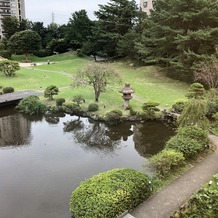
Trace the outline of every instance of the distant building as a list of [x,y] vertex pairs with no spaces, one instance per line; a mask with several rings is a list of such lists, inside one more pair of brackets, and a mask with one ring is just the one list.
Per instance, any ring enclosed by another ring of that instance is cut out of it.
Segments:
[[6,16],[16,16],[19,21],[23,20],[21,19],[26,19],[25,10],[25,0],[0,0],[0,37],[1,39],[3,34],[2,23],[2,18]]
[[147,13],[149,16],[150,12],[150,9],[153,9],[153,6],[154,0],[140,0],[140,7],[142,10],[143,11]]

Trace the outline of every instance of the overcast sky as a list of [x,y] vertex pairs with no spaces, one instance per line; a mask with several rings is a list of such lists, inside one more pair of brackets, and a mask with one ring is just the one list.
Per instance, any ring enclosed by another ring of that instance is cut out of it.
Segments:
[[95,18],[93,14],[93,12],[98,10],[99,9],[98,4],[108,4],[106,3],[110,0],[25,0],[26,14],[26,18],[31,21],[35,22],[40,21],[38,22],[43,22],[45,26],[51,23],[52,21],[52,16],[53,18],[55,23],[60,24],[66,24],[71,16],[71,14],[82,9],[86,10],[90,19],[94,20]]

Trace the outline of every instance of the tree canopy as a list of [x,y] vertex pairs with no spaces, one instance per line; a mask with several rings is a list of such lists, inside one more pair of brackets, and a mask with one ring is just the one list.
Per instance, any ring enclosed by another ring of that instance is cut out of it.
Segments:
[[138,50],[141,57],[146,64],[158,64],[167,67],[167,70],[171,72],[179,72],[179,78],[184,79],[181,77],[192,78],[192,72],[200,62],[210,59],[213,55],[217,55],[218,35],[218,0],[170,0],[172,1],[164,0],[155,0],[154,9],[144,23],[145,25],[141,41],[138,45]]
[[96,64],[91,64],[86,66],[83,70],[78,71],[76,76],[74,80],[74,85],[77,86],[86,85],[90,85],[93,87],[95,95],[95,101],[98,102],[101,92],[103,92],[105,89],[107,85],[115,83],[120,81],[119,75],[111,68],[105,64],[95,63]]
[[10,38],[8,43],[9,47],[12,51],[16,53],[25,54],[26,56],[26,60],[28,59],[27,56],[27,55],[32,53],[40,48],[41,44],[41,39],[39,35],[35,32],[31,30],[25,30],[23,31],[17,32],[12,36]]

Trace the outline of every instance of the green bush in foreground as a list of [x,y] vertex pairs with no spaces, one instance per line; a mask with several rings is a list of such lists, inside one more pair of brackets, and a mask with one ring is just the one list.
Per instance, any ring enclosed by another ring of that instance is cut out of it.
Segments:
[[170,139],[166,144],[165,148],[168,149],[173,149],[177,151],[182,152],[185,158],[188,159],[195,157],[197,154],[201,152],[204,147],[204,146],[195,139],[193,139],[186,137],[182,137],[181,135],[177,135],[170,138]]
[[70,202],[70,211],[73,217],[78,218],[89,218],[93,217],[112,218],[116,217],[121,214],[125,211],[134,208],[150,196],[152,191],[152,186],[148,176],[144,173],[131,169],[114,169],[109,171],[96,175],[82,183],[72,194]]
[[155,168],[156,175],[159,177],[165,178],[166,177],[176,169],[176,168],[181,166],[184,165],[185,161],[185,159],[182,153],[174,150],[172,149],[165,149],[153,156],[149,159],[149,163]]

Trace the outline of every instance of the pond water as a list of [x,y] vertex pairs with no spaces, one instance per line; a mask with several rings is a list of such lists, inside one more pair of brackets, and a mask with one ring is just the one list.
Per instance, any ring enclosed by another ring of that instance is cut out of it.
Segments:
[[13,107],[0,108],[0,214],[0,218],[70,218],[69,209],[69,200],[72,192],[81,182],[90,177],[101,172],[116,168],[126,167],[144,171],[151,174],[144,166],[147,162],[147,157],[156,153],[162,149],[165,141],[173,134],[173,130],[160,123],[148,122],[150,123],[127,123],[114,127],[108,127],[101,123],[95,122],[86,118],[81,118],[79,121],[77,117],[67,115],[60,117],[53,121],[43,118],[32,118],[26,117],[19,113],[15,112]]

